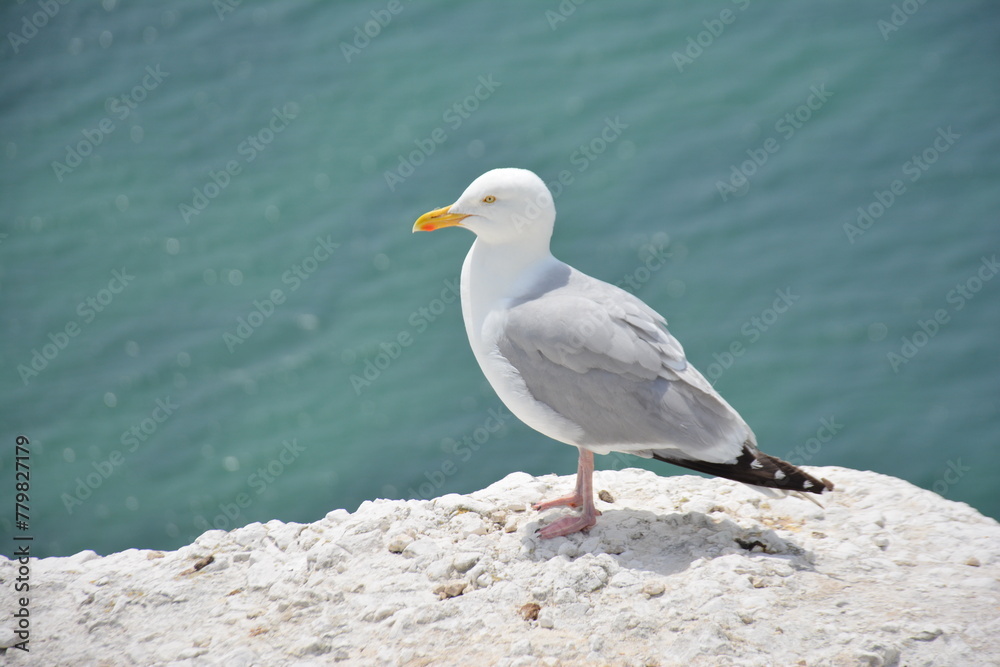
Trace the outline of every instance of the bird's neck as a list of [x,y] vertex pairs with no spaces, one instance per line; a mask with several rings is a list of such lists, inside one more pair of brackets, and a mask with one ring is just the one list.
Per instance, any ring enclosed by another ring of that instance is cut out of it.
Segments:
[[513,247],[509,244],[491,244],[477,238],[467,256],[462,270],[461,285],[463,313],[467,328],[480,330],[487,313],[499,304],[524,293],[532,286],[542,268],[555,261],[550,252],[548,242]]
[[503,278],[507,278],[507,285],[497,286],[503,289],[516,287],[510,283],[520,277],[530,274],[532,267],[552,258],[548,243],[500,244],[491,244],[477,238],[469,252],[469,257],[475,270],[474,274],[487,281]]

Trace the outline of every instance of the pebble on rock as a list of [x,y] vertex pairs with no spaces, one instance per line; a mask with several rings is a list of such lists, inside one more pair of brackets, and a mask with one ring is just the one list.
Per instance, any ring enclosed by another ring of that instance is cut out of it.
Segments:
[[527,621],[534,621],[538,619],[539,612],[541,608],[539,604],[535,603],[527,603],[520,608],[519,613],[522,618]]
[[434,588],[434,593],[438,595],[439,599],[443,599],[453,598],[462,595],[465,591],[467,584],[463,581],[449,581]]

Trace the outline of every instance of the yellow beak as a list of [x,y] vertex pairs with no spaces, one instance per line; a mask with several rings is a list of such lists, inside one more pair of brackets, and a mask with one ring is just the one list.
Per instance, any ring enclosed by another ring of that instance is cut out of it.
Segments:
[[466,214],[450,213],[450,206],[434,210],[429,212],[421,216],[414,224],[412,231],[434,231],[441,228],[459,225],[466,218],[470,216]]

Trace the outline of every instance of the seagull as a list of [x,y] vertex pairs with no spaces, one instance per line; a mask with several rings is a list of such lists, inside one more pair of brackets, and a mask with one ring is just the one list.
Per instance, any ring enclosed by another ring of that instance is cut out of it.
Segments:
[[601,512],[595,508],[593,483],[594,455],[620,452],[665,462],[765,489],[819,494],[834,488],[830,482],[816,478],[792,464],[760,452],[752,429],[687,360],[681,344],[668,331],[665,318],[633,294],[583,273],[553,257],[549,249],[556,216],[553,198],[544,181],[531,171],[512,167],[490,170],[473,181],[454,204],[425,213],[414,223],[413,232],[461,226],[477,235],[462,268],[460,293],[465,328],[475,357],[488,381],[512,414],[540,433],[580,449],[575,491],[570,495],[532,505],[536,511],[565,506],[582,509],[580,513],[559,519],[538,531],[541,538],[564,536],[593,527]]

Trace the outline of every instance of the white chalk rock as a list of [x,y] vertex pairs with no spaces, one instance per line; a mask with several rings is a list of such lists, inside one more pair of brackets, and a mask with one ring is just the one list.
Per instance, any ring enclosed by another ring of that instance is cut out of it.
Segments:
[[[1000,664],[1000,524],[970,508],[891,477],[839,468],[810,469],[836,483],[836,492],[822,496],[823,510],[798,498],[766,499],[738,483],[690,476],[661,477],[642,470],[597,471],[594,487],[611,492],[599,503],[603,514],[587,533],[540,541],[536,529],[572,511],[564,508],[535,513],[530,504],[571,490],[574,477],[512,475],[468,497],[452,494],[430,501],[376,501],[363,503],[354,513],[336,509],[313,524],[253,524],[228,532],[212,530],[175,552],[127,551],[102,557],[90,552],[32,562],[30,654],[19,649],[10,619],[20,603],[12,585],[0,586],[0,605],[9,620],[0,626],[0,663],[13,666],[44,664],[157,664],[238,665],[261,664],[656,664],[660,665],[771,664]],[[14,582],[18,564],[0,556],[0,581]],[[194,570],[210,553],[215,560]]]

